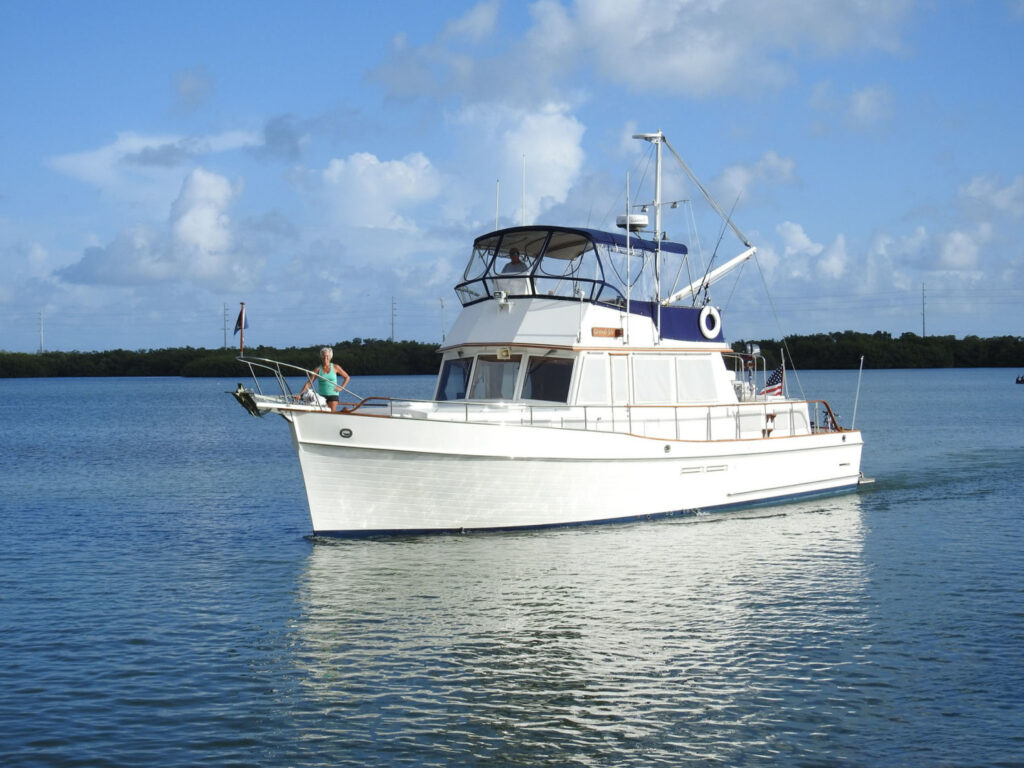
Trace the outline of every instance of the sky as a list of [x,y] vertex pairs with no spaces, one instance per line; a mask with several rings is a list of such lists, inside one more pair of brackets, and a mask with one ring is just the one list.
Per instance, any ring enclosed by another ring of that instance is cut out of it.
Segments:
[[[843,331],[989,336],[1024,335],[1024,0],[609,0],[320,2],[0,0],[0,351],[231,347],[240,301],[247,304],[246,345],[305,346],[369,337],[438,342],[461,308],[452,288],[461,278],[474,238],[495,228],[530,223],[611,229],[627,203],[651,198],[650,146],[630,135],[661,130],[758,251],[758,256],[713,289],[728,341]],[[689,245],[695,269],[720,264],[745,248],[711,216],[678,166],[666,160],[664,199],[691,201],[665,213],[666,236]]]

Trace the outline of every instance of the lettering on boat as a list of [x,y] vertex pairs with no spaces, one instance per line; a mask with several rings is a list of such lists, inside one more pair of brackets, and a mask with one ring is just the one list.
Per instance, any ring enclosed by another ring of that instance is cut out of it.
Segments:
[[608,327],[592,327],[592,336],[596,338],[621,338],[623,334],[622,328]]

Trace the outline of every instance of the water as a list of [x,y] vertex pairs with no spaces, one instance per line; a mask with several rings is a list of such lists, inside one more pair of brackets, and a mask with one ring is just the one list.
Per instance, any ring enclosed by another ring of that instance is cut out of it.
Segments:
[[[856,495],[754,510],[637,524],[526,533],[356,541],[311,540],[301,478],[283,421],[252,419],[226,394],[235,380],[124,379],[0,380],[0,764],[7,766],[269,765],[774,766],[1024,765],[1024,564],[1021,457],[1024,446],[1024,390],[1006,370],[866,371],[856,417],[867,438],[863,469],[878,482]],[[807,396],[828,398],[847,424],[852,416],[856,372],[803,373]],[[425,395],[432,378],[359,378],[352,385],[361,394]]]

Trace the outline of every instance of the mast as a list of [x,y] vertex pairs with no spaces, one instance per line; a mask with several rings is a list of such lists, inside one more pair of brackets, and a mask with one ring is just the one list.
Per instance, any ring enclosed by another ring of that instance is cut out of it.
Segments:
[[656,145],[655,196],[653,204],[655,214],[654,229],[655,245],[654,286],[655,292],[654,301],[656,305],[655,324],[658,334],[657,342],[660,342],[661,312],[661,288],[660,284],[661,268],[662,213],[661,209],[662,203],[662,146],[664,142],[664,135],[660,130],[656,133],[634,134],[632,138],[645,140]]

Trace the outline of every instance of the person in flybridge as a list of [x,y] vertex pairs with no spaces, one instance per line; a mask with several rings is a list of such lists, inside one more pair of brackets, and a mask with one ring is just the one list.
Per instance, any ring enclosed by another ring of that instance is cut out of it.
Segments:
[[[346,387],[350,380],[349,374],[340,366],[332,362],[333,350],[327,346],[320,350],[320,364],[314,373],[310,375],[296,399],[306,397],[308,391],[312,391],[326,399],[327,404],[332,412],[338,410],[339,400],[338,393]],[[343,378],[341,384],[337,383],[339,376]]]
[[503,274],[523,272],[527,270],[527,265],[521,261],[519,249],[512,248],[510,252],[510,262],[503,267],[502,272]]

